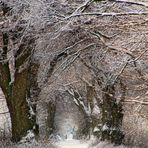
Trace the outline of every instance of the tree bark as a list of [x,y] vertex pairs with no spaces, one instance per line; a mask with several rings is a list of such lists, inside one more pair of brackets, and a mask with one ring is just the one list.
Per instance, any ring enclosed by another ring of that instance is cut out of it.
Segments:
[[11,97],[12,103],[11,101],[13,109],[12,110],[10,113],[11,114],[12,130],[12,139],[13,141],[17,141],[21,140],[22,137],[26,136],[28,131],[31,130],[36,129],[35,122],[35,118],[33,114],[30,112],[32,111],[30,107],[28,95],[28,86],[27,82],[28,78],[28,69],[26,69],[21,72],[22,73],[17,73],[15,76],[15,80],[14,84],[12,88],[12,99]]
[[121,130],[123,115],[122,105],[119,101],[119,103],[116,102],[115,93],[115,91],[114,86],[106,86],[103,90],[103,97],[102,102],[100,106],[100,107],[102,111],[102,116],[101,123],[102,121],[101,134],[101,140],[110,140],[111,142],[116,144],[119,145],[121,144],[124,137],[123,132]]
[[48,105],[48,111],[47,122],[46,120],[47,124],[46,122],[47,128],[48,138],[49,136],[49,134],[50,136],[55,128],[54,125],[54,120],[56,109],[56,105],[50,101]]
[[29,93],[30,89],[29,80],[30,75],[29,71],[30,65],[30,61],[32,49],[29,47],[31,43],[30,40],[27,44],[26,42],[27,47],[27,49],[25,45],[21,45],[19,48],[18,52],[15,57],[15,69],[14,82],[11,81],[11,75],[9,67],[9,63],[7,59],[8,41],[9,38],[7,33],[3,33],[3,49],[2,60],[0,63],[0,87],[1,87],[6,99],[7,105],[10,113],[12,128],[12,141],[17,142],[27,135],[29,131],[31,132],[37,133],[38,131],[36,123],[36,119],[35,114],[32,114],[32,108],[30,107],[29,100]]

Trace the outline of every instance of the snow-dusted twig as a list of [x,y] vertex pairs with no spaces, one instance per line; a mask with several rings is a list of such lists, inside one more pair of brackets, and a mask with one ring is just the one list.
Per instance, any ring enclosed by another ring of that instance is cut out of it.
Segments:
[[117,35],[109,36],[108,36],[99,31],[92,32],[90,31],[91,34],[97,36],[99,39],[100,37],[101,36],[107,39],[111,39],[113,37]]
[[4,114],[8,114],[10,112],[1,112],[0,115]]
[[123,72],[127,66],[129,64],[133,62],[135,62],[141,58],[144,54],[144,53],[148,51],[148,49],[146,49],[146,50],[142,52],[139,56],[133,59],[133,55],[131,60],[128,59],[123,65],[123,66],[119,72],[116,76],[113,83],[115,83],[118,78]]
[[110,0],[110,1],[122,3],[126,3],[131,4],[143,6],[147,8],[148,8],[148,3],[135,1],[123,0]]
[[131,52],[128,50],[123,48],[119,48],[112,46],[107,45],[106,43],[106,39],[108,39],[108,40],[116,36],[117,35],[109,36],[108,36],[98,31],[96,32],[89,32],[93,35],[94,35],[100,39],[105,45],[108,49],[109,50],[113,50],[126,53],[127,54],[131,56],[132,57],[133,57],[132,52]]
[[129,63],[134,62],[140,59],[144,54],[145,53],[148,51],[148,49],[147,49],[141,53],[138,57],[134,59],[129,61]]
[[129,59],[125,64],[124,63],[121,69],[117,75],[116,75],[114,79],[113,84],[116,82],[119,77],[123,72],[127,66],[128,64]]
[[[60,68],[61,67],[64,65],[67,60],[68,59],[64,60],[64,63],[63,61],[61,65],[60,63],[60,67],[59,65],[55,70],[55,68],[58,62],[62,60],[62,56],[63,57],[67,56],[66,57],[69,55],[69,57],[71,52],[73,52],[71,50],[75,47],[80,44],[84,41],[86,40],[84,39],[81,40],[70,46],[62,50],[64,51],[61,52],[53,58],[53,60],[49,63],[51,63],[50,66],[50,70],[49,68],[47,76],[49,79],[52,73],[54,75]],[[55,64],[52,64],[53,63]]]
[[125,100],[122,102],[130,102],[139,103],[143,105],[148,105],[148,101],[144,101],[134,100]]
[[[80,49],[74,53],[73,54],[69,54],[69,55],[65,61],[64,59],[64,61],[58,68],[58,69],[64,65],[64,64],[66,65],[62,68],[62,72],[63,71],[73,63],[74,63],[75,60],[80,56],[81,52],[95,45],[97,43],[93,43],[91,44],[90,44],[85,47],[81,49]],[[57,78],[60,74],[61,75],[61,73],[57,75]],[[51,73],[54,74],[55,74],[55,72]],[[57,69],[56,70],[57,72]]]
[[95,0],[86,0],[83,4],[78,7],[72,14],[73,15],[78,13],[79,12],[84,12],[84,10]]
[[143,11],[145,12],[125,12],[117,13],[113,12],[107,13],[93,12],[83,13],[79,13],[73,14],[65,18],[65,20],[66,20],[70,19],[74,17],[85,16],[89,15],[90,16],[103,16],[101,17],[110,16],[121,16],[136,15],[148,15],[148,11]]
[[85,47],[81,49],[80,49],[73,54],[71,55],[70,59],[71,59],[69,63],[66,65],[64,69],[65,69],[75,61],[82,51],[83,51],[95,45],[96,45],[96,43],[92,43],[90,44]]
[[83,99],[80,94],[78,90],[77,89],[75,90],[72,88],[67,88],[67,91],[73,98],[74,103],[80,108],[78,109],[81,109],[83,113],[88,114],[86,115],[90,115],[91,111],[90,110],[90,106],[88,106],[88,107],[84,104]]
[[79,77],[79,79],[80,79],[90,87],[94,87],[91,83],[84,78],[83,77]]

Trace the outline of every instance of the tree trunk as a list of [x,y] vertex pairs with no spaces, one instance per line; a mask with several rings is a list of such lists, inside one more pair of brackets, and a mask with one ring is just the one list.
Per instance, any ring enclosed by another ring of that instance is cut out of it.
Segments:
[[56,105],[50,101],[48,105],[48,115],[46,123],[47,127],[47,128],[48,138],[50,134],[51,135],[55,127],[54,126],[54,120],[56,109]]
[[[35,114],[31,114],[34,112],[30,106],[29,97],[30,86],[29,85],[29,79],[30,73],[29,75],[30,61],[30,57],[32,49],[28,48],[27,50],[25,45],[21,45],[19,48],[18,52],[15,56],[15,73],[14,82],[11,81],[11,75],[9,67],[9,63],[7,59],[8,36],[7,33],[3,33],[3,49],[2,60],[0,63],[0,87],[1,87],[6,99],[7,105],[10,113],[12,128],[12,140],[16,142],[20,141],[20,140],[28,134],[28,132],[37,132],[38,130],[37,128]],[[30,47],[31,42],[29,40],[29,42],[25,44],[28,46],[29,45]]]
[[103,101],[100,106],[102,111],[102,116],[101,123],[102,121],[101,134],[101,140],[109,140],[113,143],[117,144],[117,145],[121,144],[124,137],[124,136],[121,130],[123,116],[122,109],[122,105],[119,101],[119,103],[116,102],[115,93],[114,86],[107,86],[107,87],[103,89]]
[[12,90],[12,96],[11,100],[12,106],[12,111],[10,112],[11,116],[12,128],[12,139],[13,141],[17,141],[21,140],[22,137],[26,136],[28,131],[34,129],[36,129],[35,123],[35,119],[33,114],[32,113],[31,114],[32,110],[29,104],[28,92],[27,88],[28,70],[26,69],[20,73],[17,73],[15,76],[15,81]]

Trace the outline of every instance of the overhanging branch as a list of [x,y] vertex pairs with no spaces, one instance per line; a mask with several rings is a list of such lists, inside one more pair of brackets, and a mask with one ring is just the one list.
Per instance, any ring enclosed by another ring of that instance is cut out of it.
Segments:
[[148,15],[148,11],[143,11],[145,12],[125,12],[117,13],[113,12],[107,13],[94,12],[82,13],[73,14],[65,18],[64,20],[67,20],[74,17],[85,16],[89,16],[87,15],[92,16],[99,16],[103,17],[108,16],[121,16],[136,15]]
[[148,105],[148,101],[144,101],[132,100],[125,100],[122,102],[127,102],[131,103],[129,102],[138,103],[144,105]]
[[148,8],[148,4],[144,2],[139,2],[126,0],[110,0],[110,1],[122,3],[126,3],[129,4],[142,6]]

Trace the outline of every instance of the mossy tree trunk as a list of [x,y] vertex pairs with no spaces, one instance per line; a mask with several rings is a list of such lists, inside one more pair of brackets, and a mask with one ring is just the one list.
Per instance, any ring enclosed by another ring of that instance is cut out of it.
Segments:
[[100,105],[102,117],[101,122],[101,140],[108,140],[118,145],[121,144],[124,137],[123,132],[121,131],[123,115],[122,105],[121,102],[117,102],[115,96],[115,90],[114,86],[109,86],[108,84],[103,90],[102,103]]
[[29,82],[30,73],[29,73],[31,57],[32,50],[31,46],[32,42],[31,40],[27,41],[23,44],[20,45],[18,50],[14,58],[15,58],[15,71],[13,81],[11,79],[11,73],[9,67],[9,62],[7,57],[8,47],[8,42],[9,38],[7,33],[2,33],[3,41],[3,52],[1,56],[0,69],[0,87],[1,87],[6,99],[7,105],[10,113],[12,128],[12,140],[16,142],[20,141],[23,137],[27,135],[29,131],[36,132],[38,131],[36,124],[35,114],[32,114],[33,111],[29,103],[29,94],[30,89]]

